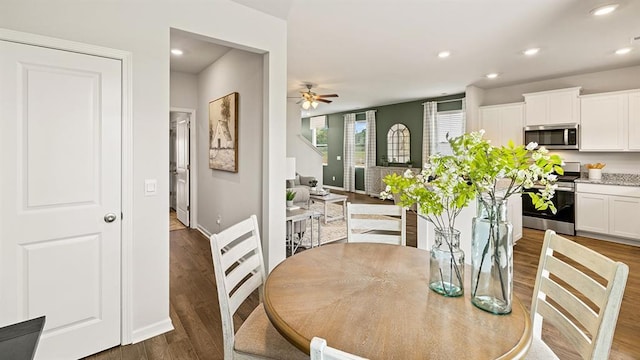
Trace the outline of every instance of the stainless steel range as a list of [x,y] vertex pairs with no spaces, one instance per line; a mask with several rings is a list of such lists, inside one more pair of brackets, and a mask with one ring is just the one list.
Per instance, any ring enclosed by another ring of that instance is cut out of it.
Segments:
[[523,219],[523,227],[543,230],[550,229],[562,234],[571,235],[575,235],[575,186],[574,181],[580,177],[580,162],[566,162],[564,168],[564,175],[558,176],[557,184],[558,186],[552,201],[557,210],[555,215],[549,209],[545,210],[536,210],[529,197],[525,192],[538,192],[537,188],[543,188],[537,186],[531,189],[526,189],[523,195],[522,207]]

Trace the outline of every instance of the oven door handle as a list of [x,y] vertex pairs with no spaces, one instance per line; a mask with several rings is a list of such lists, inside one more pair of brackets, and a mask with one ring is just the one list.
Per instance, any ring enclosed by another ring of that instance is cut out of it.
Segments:
[[[574,188],[570,187],[558,187],[554,190],[557,192],[559,191],[570,192],[575,192]],[[537,189],[541,190],[546,188],[545,187],[541,185],[535,185],[530,189]]]

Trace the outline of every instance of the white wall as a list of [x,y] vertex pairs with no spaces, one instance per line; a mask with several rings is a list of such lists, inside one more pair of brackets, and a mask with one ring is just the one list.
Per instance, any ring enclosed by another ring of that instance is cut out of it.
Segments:
[[[618,69],[563,77],[491,89],[484,89],[481,105],[492,105],[525,101],[521,94],[525,93],[580,86],[582,95],[597,93],[640,88],[640,66],[636,66]],[[610,173],[640,174],[640,153],[607,153],[572,151],[557,151],[565,161],[580,162],[581,164],[603,162],[607,164],[603,172]]]
[[170,71],[170,106],[175,108],[196,109],[198,108],[198,79],[196,75],[182,72]]
[[[262,162],[262,106],[263,88],[262,84],[263,72],[262,56],[241,50],[233,49],[201,72],[198,76],[198,115],[197,125],[198,197],[198,226],[207,233],[215,233],[254,214],[262,218],[261,178],[263,173]],[[208,108],[209,102],[233,92],[238,92],[239,119],[238,124],[238,173],[209,169],[209,131]],[[215,223],[219,215],[221,219],[221,224]]]
[[286,149],[287,157],[292,157],[296,158],[296,171],[301,174],[307,176],[314,176],[318,181],[318,186],[323,186],[323,172],[322,155],[312,146],[310,142],[301,136],[301,116],[300,105],[290,101],[287,104],[287,129],[286,131],[287,137],[286,141],[287,145]]
[[465,91],[466,117],[466,131],[469,132],[476,131],[480,130],[479,119],[479,107],[484,101],[484,90],[475,86],[467,86]]
[[[256,121],[264,120],[263,151],[266,169],[261,180],[262,188],[263,236],[266,264],[270,270],[284,258],[285,218],[284,162],[286,147],[281,135],[286,126],[286,22],[227,0],[141,1],[118,0],[104,1],[58,0],[43,1],[31,0],[3,0],[0,13],[0,27],[132,52],[133,142],[133,179],[123,179],[133,185],[133,213],[123,215],[133,223],[132,286],[132,302],[131,317],[134,339],[141,340],[167,330],[169,318],[169,250],[168,191],[169,183],[168,160],[169,66],[169,32],[172,27],[222,40],[231,45],[236,44],[266,54],[263,113],[256,115]],[[158,196],[144,196],[144,179],[158,179]]]
[[583,95],[596,93],[640,88],[640,66],[635,66],[612,70],[562,77],[551,79],[520,84],[503,87],[484,90],[484,97],[483,102],[479,105],[493,105],[524,101],[522,94],[526,93],[565,88],[582,86],[581,94]]

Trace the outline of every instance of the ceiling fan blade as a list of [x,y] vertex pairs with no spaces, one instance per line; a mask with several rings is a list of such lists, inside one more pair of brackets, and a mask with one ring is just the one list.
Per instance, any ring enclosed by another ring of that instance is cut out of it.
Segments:
[[339,97],[338,94],[324,94],[322,95],[316,95],[319,97]]
[[315,101],[326,103],[331,103],[332,101],[320,98],[316,98]]

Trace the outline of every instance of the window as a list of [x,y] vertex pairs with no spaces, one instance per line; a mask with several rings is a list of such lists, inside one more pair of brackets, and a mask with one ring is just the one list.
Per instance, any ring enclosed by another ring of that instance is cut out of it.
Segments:
[[356,167],[364,167],[366,159],[366,131],[367,125],[366,120],[362,121],[355,121],[355,140],[354,159],[354,163]]
[[310,118],[311,140],[313,145],[322,153],[322,157],[323,165],[328,165],[328,130],[327,125],[326,116],[318,116]]
[[454,110],[452,111],[438,112],[436,116],[435,133],[435,138],[431,140],[436,142],[434,144],[435,152],[447,155],[452,154],[452,150],[447,140],[447,133],[449,138],[461,136],[465,131],[464,115],[462,110]]
[[394,163],[405,163],[410,161],[410,133],[408,129],[404,124],[396,123],[389,129],[387,136],[387,151],[388,161]]
[[312,142],[315,147],[322,153],[323,165],[328,165],[328,140],[327,142],[328,136],[328,127],[323,127],[325,128],[312,129]]

